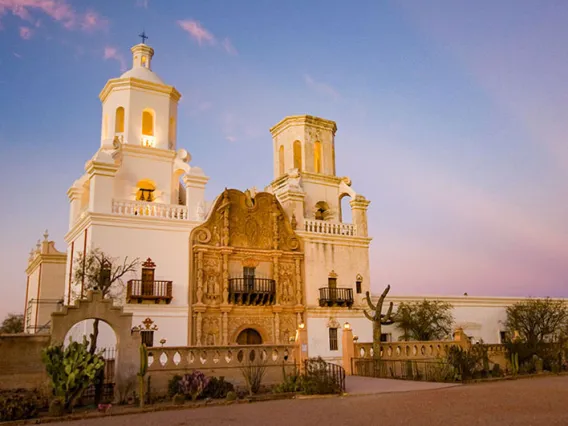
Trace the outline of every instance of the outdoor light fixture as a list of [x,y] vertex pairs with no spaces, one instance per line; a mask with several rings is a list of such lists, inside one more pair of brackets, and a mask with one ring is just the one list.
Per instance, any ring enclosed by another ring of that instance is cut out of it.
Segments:
[[160,344],[162,345],[162,348],[166,342],[166,340],[167,339],[163,338],[160,340]]
[[351,328],[350,324],[347,322],[345,322],[344,325],[344,329],[346,330],[350,330]]
[[305,328],[305,324],[303,323],[302,323],[298,325],[299,329],[303,330]]
[[356,342],[357,342],[359,338],[357,337],[359,336],[355,335],[353,337],[353,341]]

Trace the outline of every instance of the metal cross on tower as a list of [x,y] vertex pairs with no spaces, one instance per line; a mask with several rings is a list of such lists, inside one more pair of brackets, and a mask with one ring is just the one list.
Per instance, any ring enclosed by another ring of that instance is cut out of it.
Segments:
[[146,39],[150,38],[147,36],[146,35],[144,30],[139,36],[142,40],[142,43],[145,44]]

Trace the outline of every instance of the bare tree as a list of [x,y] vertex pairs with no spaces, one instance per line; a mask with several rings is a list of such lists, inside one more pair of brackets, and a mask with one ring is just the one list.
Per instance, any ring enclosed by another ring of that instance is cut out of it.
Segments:
[[[97,290],[101,292],[104,298],[119,300],[122,296],[124,292],[124,286],[123,279],[127,274],[136,272],[140,262],[138,258],[131,260],[126,256],[121,262],[118,258],[111,257],[98,248],[95,248],[86,253],[80,252],[77,257],[74,267],[74,272],[75,294],[82,299],[89,290]],[[96,350],[99,329],[99,319],[94,319],[93,326],[93,332],[90,337],[90,346],[89,353],[94,354]]]

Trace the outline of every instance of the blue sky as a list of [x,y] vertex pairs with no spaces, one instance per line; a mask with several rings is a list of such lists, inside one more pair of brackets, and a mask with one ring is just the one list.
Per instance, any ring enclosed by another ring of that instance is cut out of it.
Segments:
[[354,188],[372,201],[369,214],[372,237],[372,286],[376,290],[390,283],[395,294],[438,294],[567,296],[568,256],[568,51],[564,46],[568,35],[568,2],[562,1],[373,1],[142,1],[0,0],[0,174],[4,203],[0,213],[2,287],[5,295],[0,302],[0,313],[23,310],[27,254],[46,227],[62,251],[68,222],[67,190],[99,145],[101,117],[98,96],[107,79],[120,75],[122,67],[131,65],[129,48],[140,40],[136,37],[144,28],[155,51],[153,70],[182,93],[177,144],[192,152],[192,164],[200,166],[211,178],[206,194],[210,200],[226,186],[243,189],[253,186],[264,188],[272,178],[272,144],[268,129],[286,115],[308,113],[337,121],[339,129],[336,138],[337,174],[351,176]]

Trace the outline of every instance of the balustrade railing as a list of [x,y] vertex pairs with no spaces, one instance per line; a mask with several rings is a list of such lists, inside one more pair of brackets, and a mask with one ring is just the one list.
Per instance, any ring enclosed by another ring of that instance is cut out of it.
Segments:
[[275,284],[275,280],[266,278],[246,277],[242,277],[238,278],[229,278],[229,302],[231,303],[249,305],[269,305],[275,303],[276,288]]
[[341,288],[325,287],[319,289],[320,296],[319,301],[320,306],[344,306],[351,307],[353,304],[353,289],[349,288]]
[[148,348],[148,371],[164,371],[194,369],[205,369],[240,368],[247,365],[257,363],[269,367],[295,366],[294,345],[236,345],[234,346],[203,346],[181,347],[154,347]]
[[357,236],[357,226],[354,224],[352,224],[326,221],[322,220],[306,219],[304,221],[304,231],[314,233],[331,235],[352,236]]
[[149,300],[159,304],[162,301],[169,304],[173,298],[172,293],[172,281],[156,281],[134,280],[129,280],[127,283],[127,294],[126,299],[127,303],[142,303]]
[[183,220],[188,220],[188,210],[187,206],[179,205],[172,205],[150,202],[127,200],[113,200],[112,211],[114,214],[130,216],[152,217],[168,219]]
[[[397,342],[381,344],[380,348],[381,352],[381,359],[428,359],[441,358],[445,357],[451,346],[455,346],[461,343],[457,341],[430,341],[428,342],[408,341],[406,342]],[[373,350],[372,343],[355,343],[355,358],[373,358]]]

